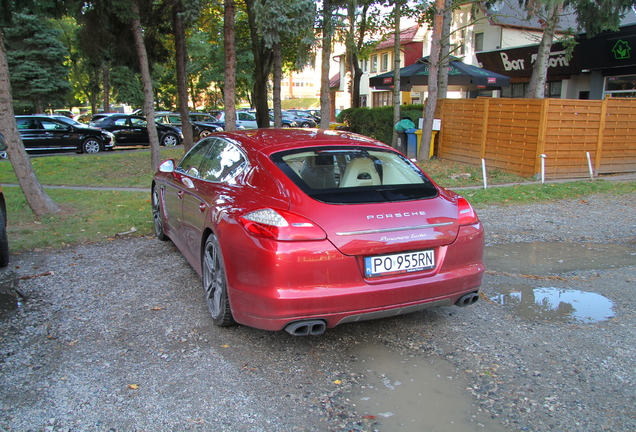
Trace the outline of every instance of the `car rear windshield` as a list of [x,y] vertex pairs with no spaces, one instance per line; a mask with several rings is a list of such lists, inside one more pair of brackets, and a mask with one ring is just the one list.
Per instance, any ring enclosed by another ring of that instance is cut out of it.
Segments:
[[433,198],[439,193],[432,183],[410,160],[395,152],[388,150],[361,148],[349,148],[345,149],[341,148],[301,149],[276,153],[271,157],[279,168],[307,194],[318,201],[337,204],[368,203],[403,201]]

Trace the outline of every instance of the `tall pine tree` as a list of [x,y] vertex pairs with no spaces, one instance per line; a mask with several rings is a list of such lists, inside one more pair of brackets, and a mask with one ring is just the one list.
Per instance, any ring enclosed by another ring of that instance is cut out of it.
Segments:
[[66,98],[71,89],[68,79],[69,69],[66,63],[69,53],[65,46],[58,39],[61,31],[48,26],[46,20],[33,15],[21,14],[15,14],[12,26],[5,28],[4,32],[6,40],[7,54],[15,110],[27,113],[43,113],[45,109],[60,108],[64,106]]

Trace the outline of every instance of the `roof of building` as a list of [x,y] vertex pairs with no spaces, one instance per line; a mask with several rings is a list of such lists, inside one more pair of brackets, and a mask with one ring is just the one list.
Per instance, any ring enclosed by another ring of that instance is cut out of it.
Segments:
[[[542,31],[544,22],[540,16],[535,15],[530,17],[517,0],[503,0],[482,9],[483,13],[492,25],[515,28],[521,28],[531,30]],[[577,27],[576,16],[573,9],[567,9],[562,16],[558,27],[558,31],[562,32],[570,28],[575,30]]]
[[340,87],[340,73],[336,74],[330,78],[329,86],[331,89]]
[[[482,10],[491,25],[531,30],[542,31],[544,22],[539,16],[528,17],[528,13],[519,5],[518,0],[503,0]],[[584,33],[585,29],[579,27],[576,14],[572,8],[568,8],[561,17],[558,27],[558,31],[562,32],[571,29],[577,32]],[[636,12],[630,8],[626,14],[621,20],[620,26],[632,25],[636,23]]]
[[[414,42],[421,25],[416,25],[400,31],[400,44],[403,45],[409,43]],[[384,40],[379,43],[376,49],[381,49],[388,48],[394,46],[395,35],[394,33],[390,33],[386,35],[387,39]]]

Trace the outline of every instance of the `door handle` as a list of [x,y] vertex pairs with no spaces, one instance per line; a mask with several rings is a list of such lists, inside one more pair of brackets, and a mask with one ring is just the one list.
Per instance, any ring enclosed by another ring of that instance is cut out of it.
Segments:
[[179,198],[179,199],[183,199],[184,192],[182,191],[178,191],[177,194]]

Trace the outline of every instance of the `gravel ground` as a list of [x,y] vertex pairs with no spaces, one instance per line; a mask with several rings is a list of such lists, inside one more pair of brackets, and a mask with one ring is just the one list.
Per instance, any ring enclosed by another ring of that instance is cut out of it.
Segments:
[[[370,381],[371,372],[354,350],[362,346],[373,346],[404,357],[448,366],[464,384],[461,391],[470,399],[474,416],[483,416],[508,431],[631,431],[636,430],[636,301],[633,293],[636,279],[636,255],[632,266],[602,270],[591,268],[561,273],[556,276],[521,275],[491,271],[485,277],[481,302],[467,308],[438,308],[395,318],[344,325],[316,337],[297,338],[282,332],[267,332],[244,327],[216,328],[208,317],[198,277],[170,242],[161,242],[151,237],[123,238],[61,250],[40,250],[13,256],[8,271],[20,276],[19,289],[27,298],[18,310],[0,315],[0,431],[144,431],[195,430],[234,431],[344,431],[433,430],[424,423],[414,428],[390,428],[383,417],[357,410],[356,396]],[[611,243],[636,248],[636,220],[632,209],[636,194],[618,197],[597,196],[568,201],[522,206],[493,206],[477,210],[487,229],[487,244],[491,247],[520,242]],[[559,322],[525,318],[508,305],[502,306],[489,300],[503,284],[559,287],[601,294],[614,303],[615,318],[597,323]],[[471,427],[450,426],[443,430],[490,430],[477,422]]]

